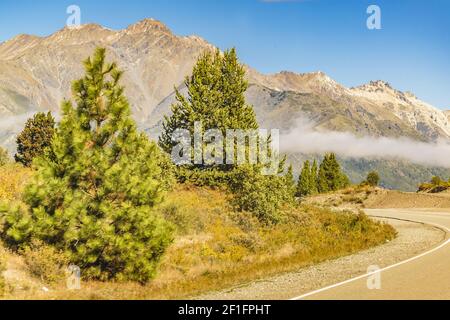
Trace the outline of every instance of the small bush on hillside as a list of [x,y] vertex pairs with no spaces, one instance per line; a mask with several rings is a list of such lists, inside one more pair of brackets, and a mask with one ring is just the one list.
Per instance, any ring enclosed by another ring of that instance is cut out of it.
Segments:
[[380,182],[380,178],[379,174],[375,171],[373,171],[369,173],[364,183],[365,184],[374,187],[378,186]]
[[47,245],[43,242],[38,240],[33,240],[30,245],[21,250],[22,256],[30,274],[41,279],[41,280],[50,285],[62,282],[66,277],[66,271],[70,263],[66,254],[62,251],[56,249],[55,247]]
[[450,189],[450,182],[447,182],[437,176],[434,176],[429,183],[423,183],[419,185],[418,192],[439,193],[447,190]]
[[15,161],[22,164],[25,166],[30,166],[35,158],[44,155],[46,149],[50,147],[53,136],[55,132],[55,120],[49,111],[47,114],[43,113],[37,113],[32,118],[27,121],[24,129],[17,138],[17,152],[15,156]]
[[0,168],[0,201],[15,201],[20,199],[24,188],[32,174],[32,171],[29,169],[17,164],[8,164]]
[[7,150],[1,147],[0,148],[0,167],[4,166],[5,165],[10,162],[9,154],[8,154]]
[[285,177],[275,176],[265,176],[260,174],[257,167],[249,166],[241,166],[235,170],[231,178],[230,185],[230,189],[233,194],[233,198],[232,203],[238,210],[252,212],[261,221],[268,223],[275,223],[279,222],[281,218],[280,211],[282,207],[291,203],[293,195],[286,184]]

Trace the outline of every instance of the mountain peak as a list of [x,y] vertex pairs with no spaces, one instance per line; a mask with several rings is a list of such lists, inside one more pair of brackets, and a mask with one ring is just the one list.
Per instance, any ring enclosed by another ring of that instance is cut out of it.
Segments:
[[80,31],[87,32],[94,32],[107,30],[112,31],[98,24],[93,23],[89,23],[87,24],[83,24],[79,26],[66,26],[54,34],[63,33],[71,33]]
[[373,87],[384,88],[392,89],[392,86],[388,82],[381,80],[375,80],[377,81],[372,81],[368,84]]
[[141,33],[145,33],[157,30],[158,31],[166,32],[167,33],[171,33],[170,29],[163,23],[161,21],[153,19],[154,18],[149,18],[142,20],[135,24],[130,25],[126,30],[131,33],[135,33],[136,34]]
[[369,83],[356,87],[350,89],[354,90],[370,92],[380,92],[397,91],[388,82],[381,80],[376,80],[374,81],[370,81]]

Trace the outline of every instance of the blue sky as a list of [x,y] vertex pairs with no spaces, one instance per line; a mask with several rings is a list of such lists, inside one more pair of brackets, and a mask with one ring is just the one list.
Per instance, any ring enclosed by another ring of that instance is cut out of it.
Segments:
[[[378,79],[386,80],[399,89],[413,92],[422,99],[442,108],[450,109],[450,1],[446,0],[242,0],[163,0],[137,1],[99,0],[95,1],[81,0],[62,1],[0,0],[0,41],[4,41],[20,33],[48,35],[63,27],[67,18],[66,8],[73,3],[81,7],[82,23],[95,22],[114,29],[121,29],[143,18],[152,17],[165,22],[176,34],[183,35],[197,34],[221,48],[236,47],[242,61],[263,72],[270,73],[286,70],[298,72],[323,71],[346,86],[354,86]],[[367,7],[373,3],[381,7],[382,30],[370,30],[366,29]]]

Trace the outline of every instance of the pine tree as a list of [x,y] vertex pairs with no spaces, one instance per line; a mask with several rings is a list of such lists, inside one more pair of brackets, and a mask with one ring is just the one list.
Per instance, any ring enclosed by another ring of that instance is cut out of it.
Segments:
[[313,195],[318,193],[318,167],[317,160],[314,159],[313,164],[311,168],[310,186],[311,194],[313,194]]
[[296,193],[296,187],[295,180],[294,176],[293,169],[292,165],[290,165],[285,176],[286,189],[291,196],[291,198],[294,198]]
[[311,183],[311,170],[310,163],[307,159],[304,164],[301,171],[298,183],[297,190],[297,195],[300,197],[304,197],[312,194]]
[[169,225],[151,210],[161,199],[169,184],[170,170],[163,172],[163,168],[170,168],[168,160],[159,150],[156,144],[152,142],[142,133],[137,132],[136,125],[131,116],[128,102],[124,95],[124,88],[118,84],[122,75],[115,63],[109,64],[105,62],[105,49],[97,49],[94,56],[85,60],[86,77],[73,83],[73,95],[77,105],[73,107],[72,102],[64,101],[62,108],[62,119],[47,156],[36,160],[37,174],[32,183],[26,188],[24,200],[30,208],[25,213],[16,208],[9,213],[3,236],[7,242],[14,246],[26,245],[35,238],[66,252],[69,256],[71,263],[78,265],[84,277],[104,280],[110,279],[138,281],[144,283],[154,276],[159,260],[172,239]]
[[329,186],[327,174],[326,169],[322,162],[320,166],[319,167],[317,184],[318,192],[321,193],[326,193],[331,191]]
[[318,180],[318,188],[320,193],[324,193],[332,191],[336,191],[349,185],[349,180],[347,176],[342,172],[341,167],[334,153],[326,154],[321,164],[319,169]]
[[14,158],[16,162],[21,163],[27,167],[31,166],[33,159],[39,156],[43,156],[46,149],[50,146],[55,130],[55,121],[51,113],[49,111],[47,114],[43,113],[38,113],[33,116],[33,118],[27,120],[25,127],[17,139],[17,152]]
[[[259,128],[252,105],[246,104],[245,93],[249,85],[245,79],[245,68],[239,63],[235,48],[222,53],[218,50],[204,53],[199,59],[194,68],[191,76],[184,81],[188,91],[186,97],[176,90],[176,102],[172,107],[172,116],[164,118],[163,131],[159,139],[159,144],[166,153],[170,154],[177,143],[172,140],[175,131],[181,129],[189,131],[192,137],[194,133],[195,123],[200,121],[203,132],[210,129],[218,129],[224,138],[229,130],[255,130]],[[234,195],[232,202],[237,210],[251,212],[261,220],[265,222],[278,222],[279,209],[285,204],[294,202],[293,191],[289,189],[284,176],[262,176],[263,164],[251,165],[239,165],[235,164],[216,164],[212,165],[207,163],[193,165],[189,164],[177,167],[177,177],[180,182],[188,182],[203,186],[226,186]],[[278,174],[283,173],[285,160],[281,160]],[[223,160],[227,159],[225,144],[226,138],[224,144]],[[237,152],[237,147],[235,147],[235,160]]]
[[170,155],[175,144],[172,140],[173,132],[178,129],[188,129],[193,135],[195,122],[201,122],[203,130],[219,129],[225,137],[227,129],[236,129],[245,130],[258,129],[258,123],[252,106],[246,104],[245,93],[248,87],[248,83],[245,79],[245,68],[239,63],[235,48],[222,54],[218,50],[213,53],[209,52],[204,53],[199,59],[193,70],[192,76],[186,79],[185,84],[188,89],[188,97],[185,97],[176,89],[176,102],[172,107],[172,115],[164,118],[163,130],[158,143]]

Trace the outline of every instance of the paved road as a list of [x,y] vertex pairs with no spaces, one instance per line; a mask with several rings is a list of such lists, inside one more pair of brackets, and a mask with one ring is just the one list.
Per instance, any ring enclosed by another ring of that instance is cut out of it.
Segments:
[[[367,214],[374,216],[408,220],[440,226],[447,234],[446,240],[440,245],[418,256],[401,263],[385,268],[379,273],[380,277],[381,289],[368,289],[368,282],[369,276],[363,276],[298,297],[293,300],[307,299],[320,300],[346,300],[350,299],[365,300],[429,299],[450,300],[450,210],[445,212],[403,209],[376,209],[366,210]],[[370,280],[376,280],[376,275],[370,275]]]

